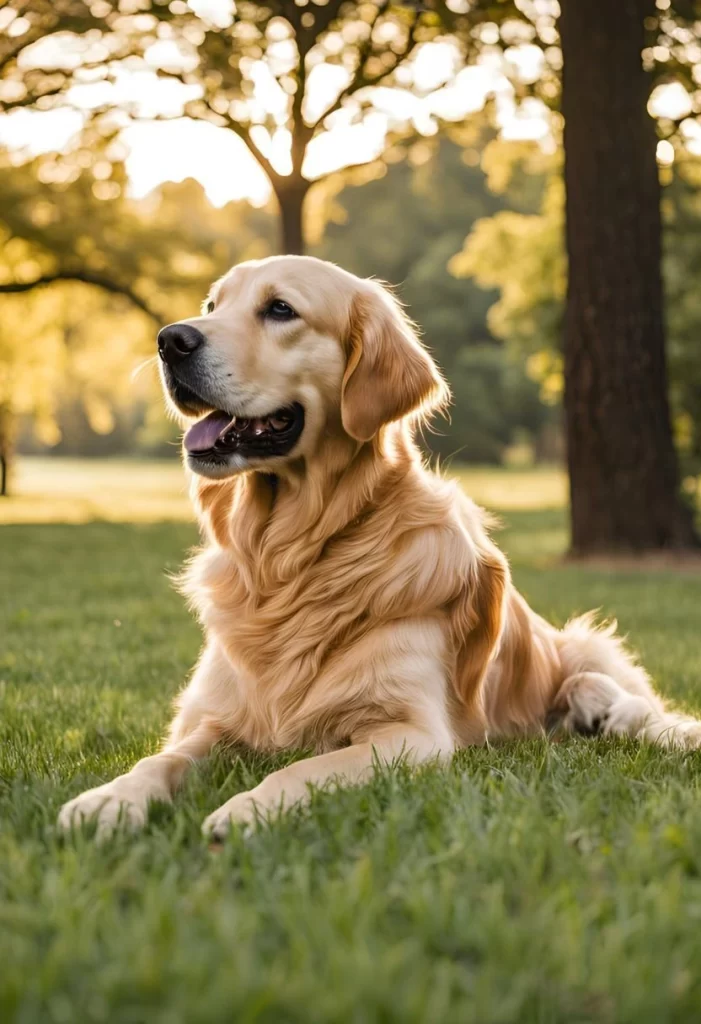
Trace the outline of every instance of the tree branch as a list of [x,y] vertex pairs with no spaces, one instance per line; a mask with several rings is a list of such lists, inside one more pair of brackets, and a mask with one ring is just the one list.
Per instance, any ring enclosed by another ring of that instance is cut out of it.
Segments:
[[293,175],[300,179],[307,147],[314,133],[315,126],[306,123],[303,116],[303,108],[306,95],[307,77],[306,59],[315,44],[338,16],[344,0],[330,0],[323,6],[317,7],[313,13],[311,25],[305,25],[304,18],[311,12],[305,12],[302,7],[295,5],[286,5],[285,16],[293,28],[298,54],[297,87],[292,99],[291,110],[292,157]]
[[59,30],[55,29],[50,32],[43,33],[38,25],[34,30],[26,33],[20,39],[16,46],[8,45],[8,49],[0,55],[0,71],[4,70],[7,65],[18,58],[21,53],[42,38],[47,38]]
[[297,87],[292,99],[291,110],[291,133],[292,139],[291,154],[293,173],[300,177],[305,153],[313,131],[305,124],[302,112],[306,91],[307,76],[306,65],[306,58],[309,50],[304,48],[298,38],[298,50]]
[[30,92],[21,99],[6,101],[0,100],[0,113],[4,114],[15,109],[33,106],[40,100],[58,95],[67,92],[67,83],[63,82],[60,86],[47,90],[39,94],[33,94]]
[[215,110],[204,96],[198,98],[186,104],[182,113],[167,115],[161,114],[142,116],[129,111],[129,118],[135,122],[155,122],[179,120],[183,117],[193,116],[197,119],[204,120],[196,114],[190,114],[197,104],[202,104],[212,114],[221,121],[218,127],[225,127],[233,131],[239,136],[272,183],[285,181],[285,176],[279,174],[250,137],[248,129],[225,113]]
[[326,118],[340,109],[345,100],[361,89],[376,85],[393,73],[402,61],[406,60],[414,50],[418,42],[416,34],[420,19],[420,11],[415,12],[408,35],[407,44],[403,52],[395,56],[395,60],[390,67],[383,69],[381,73],[370,77],[366,73],[366,63],[372,52],[372,38],[374,29],[380,17],[387,9],[389,5],[389,0],[382,0],[377,7],[375,16],[370,25],[370,30],[367,38],[359,49],[359,59],[354,73],[349,83],[339,94],[333,103],[321,114],[312,127],[315,131]]
[[229,128],[239,136],[270,180],[272,184],[284,177],[278,174],[269,160],[261,151],[250,136],[249,130],[242,124],[227,115],[223,116]]
[[[270,162],[251,139],[246,127],[233,119],[227,114],[215,110],[204,96],[186,103],[182,113],[166,115],[161,114],[142,116],[129,111],[129,118],[135,122],[155,122],[179,120],[183,117],[192,116],[196,119],[205,120],[192,112],[197,104],[201,104],[220,121],[218,127],[225,127],[235,132],[243,141],[257,162],[272,182],[284,180],[284,176],[278,174]],[[169,77],[180,77],[175,74]]]
[[134,305],[156,322],[160,327],[166,322],[161,315],[156,312],[127,285],[121,284],[108,277],[89,271],[59,271],[52,274],[48,274],[28,282],[18,282],[0,283],[0,294],[18,294],[23,293],[58,282],[74,281],[99,287],[108,292],[126,297]]

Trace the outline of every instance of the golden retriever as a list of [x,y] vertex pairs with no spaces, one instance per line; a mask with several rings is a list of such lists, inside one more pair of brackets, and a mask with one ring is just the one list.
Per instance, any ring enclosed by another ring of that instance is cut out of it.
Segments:
[[568,730],[637,736],[661,744],[696,746],[701,742],[701,723],[668,710],[610,628],[596,629],[590,617],[576,618],[559,631],[533,612],[512,585],[507,561],[487,534],[485,517],[455,483],[427,469],[412,437],[417,423],[446,401],[447,386],[396,299],[380,285],[313,258],[288,256],[243,263],[215,284],[201,316],[165,327],[158,338],[166,396],[178,414],[194,420],[184,438],[185,460],[205,542],[186,570],[183,587],[202,623],[207,641],[160,752],[139,761],[127,774],[79,796],[61,808],[60,826],[95,817],[99,834],[110,833],[120,820],[133,827],[144,824],[150,800],[169,800],[188,766],[223,739],[263,750],[314,747],[318,754],[272,773],[251,791],[236,794],[206,818],[204,832],[220,838],[231,825],[304,802],[311,784],[358,783],[368,778],[377,763],[447,758],[458,747],[495,738],[537,734],[555,719]]

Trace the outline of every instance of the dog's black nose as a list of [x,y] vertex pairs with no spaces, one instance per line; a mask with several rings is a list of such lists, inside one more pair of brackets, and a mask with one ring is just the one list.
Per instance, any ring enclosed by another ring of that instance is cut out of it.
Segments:
[[162,328],[158,335],[158,349],[160,357],[170,366],[180,362],[189,356],[204,343],[205,339],[202,333],[193,326],[182,323],[175,323]]

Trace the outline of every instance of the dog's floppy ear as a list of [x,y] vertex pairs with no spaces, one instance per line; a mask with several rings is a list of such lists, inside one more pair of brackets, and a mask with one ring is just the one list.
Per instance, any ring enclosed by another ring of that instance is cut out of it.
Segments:
[[342,387],[341,414],[345,431],[358,441],[369,441],[382,426],[414,412],[426,413],[444,402],[448,395],[448,389],[433,361],[418,339],[416,331],[399,304],[387,290],[373,282],[365,282],[366,288],[355,298],[351,315],[350,350]]

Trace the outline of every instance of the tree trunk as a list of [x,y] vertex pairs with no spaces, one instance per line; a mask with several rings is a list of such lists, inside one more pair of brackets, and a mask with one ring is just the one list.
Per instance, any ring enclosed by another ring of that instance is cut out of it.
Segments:
[[305,245],[303,219],[304,202],[311,183],[301,177],[295,180],[291,178],[282,179],[282,183],[276,187],[276,195],[280,210],[280,250],[282,254],[290,254],[303,255],[305,251]]
[[650,83],[641,63],[645,17],[654,15],[656,0],[562,0],[560,26],[563,55],[562,107],[565,123],[566,238],[569,272],[564,332],[565,406],[572,517],[572,550],[575,555],[699,547],[691,511],[681,500],[668,403],[661,269],[661,215],[655,127],[646,110]]
[[8,496],[11,461],[14,444],[14,419],[6,408],[0,407],[0,497]]

